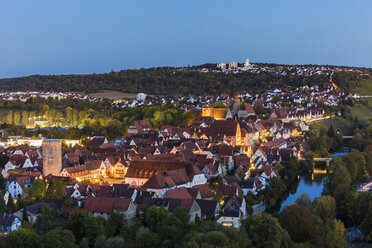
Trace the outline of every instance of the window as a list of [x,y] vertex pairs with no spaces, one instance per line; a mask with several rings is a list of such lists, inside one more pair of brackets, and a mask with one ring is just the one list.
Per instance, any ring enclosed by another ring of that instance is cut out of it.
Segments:
[[232,227],[233,225],[233,223],[231,222],[223,222],[222,225],[228,227]]

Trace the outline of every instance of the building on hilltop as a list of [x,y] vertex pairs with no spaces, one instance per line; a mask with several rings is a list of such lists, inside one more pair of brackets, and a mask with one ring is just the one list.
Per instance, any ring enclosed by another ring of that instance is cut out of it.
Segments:
[[230,62],[229,64],[229,68],[237,68],[238,66],[238,62]]

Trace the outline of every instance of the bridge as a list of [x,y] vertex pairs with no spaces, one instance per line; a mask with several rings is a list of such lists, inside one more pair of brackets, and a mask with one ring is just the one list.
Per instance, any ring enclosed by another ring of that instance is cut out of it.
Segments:
[[355,137],[353,136],[343,136],[343,139],[353,139]]
[[317,162],[326,162],[326,166],[328,167],[330,162],[333,158],[329,157],[331,158],[314,158],[314,161]]

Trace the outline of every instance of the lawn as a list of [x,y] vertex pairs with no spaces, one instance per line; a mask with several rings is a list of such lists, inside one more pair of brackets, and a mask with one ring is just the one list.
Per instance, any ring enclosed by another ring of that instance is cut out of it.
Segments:
[[360,95],[364,96],[368,95],[371,96],[372,94],[372,78],[368,78],[368,79],[361,80],[360,83],[358,83],[360,86],[354,89],[353,88],[353,92],[359,93]]

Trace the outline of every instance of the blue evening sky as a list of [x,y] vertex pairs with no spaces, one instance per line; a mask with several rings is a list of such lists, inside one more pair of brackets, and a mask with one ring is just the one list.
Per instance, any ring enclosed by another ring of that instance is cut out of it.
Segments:
[[36,74],[62,74],[104,72],[129,68],[136,68],[158,66],[183,66],[214,62],[244,61],[247,57],[253,62],[265,62],[295,64],[330,64],[372,67],[372,0],[366,0],[193,0],[6,0],[0,0],[0,78]]

